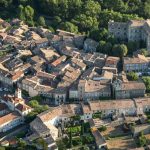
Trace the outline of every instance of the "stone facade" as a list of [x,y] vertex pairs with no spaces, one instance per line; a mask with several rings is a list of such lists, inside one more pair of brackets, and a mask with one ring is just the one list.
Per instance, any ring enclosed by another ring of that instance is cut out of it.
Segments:
[[147,70],[149,65],[149,61],[147,60],[145,56],[141,55],[138,55],[138,57],[131,57],[133,58],[129,57],[124,57],[123,60],[123,70],[126,72],[133,72],[131,71],[138,72],[143,72]]
[[114,81],[113,86],[113,95],[115,99],[120,99],[133,98],[140,97],[144,97],[145,92],[146,88],[143,82],[136,82],[132,81],[124,82],[118,79],[119,80]]
[[122,40],[135,41],[145,41],[147,48],[147,50],[150,50],[150,21],[149,19],[147,20],[132,20],[128,22],[124,23],[122,22],[118,22],[110,21],[108,24],[108,28],[109,32],[115,36],[117,38]]

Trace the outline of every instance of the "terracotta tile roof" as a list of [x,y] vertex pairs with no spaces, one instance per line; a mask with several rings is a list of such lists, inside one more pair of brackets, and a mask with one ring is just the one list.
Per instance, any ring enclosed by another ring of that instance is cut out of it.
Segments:
[[141,89],[146,90],[145,84],[142,82],[138,82],[134,81],[136,82],[132,81],[134,82],[131,81],[130,82],[126,82],[122,83],[122,89],[120,90],[134,90],[132,89],[137,90],[141,90],[139,89],[143,90]]
[[31,107],[25,104],[23,104],[19,103],[16,107],[16,109],[17,109],[22,112],[32,109]]
[[13,113],[10,113],[4,116],[0,117],[0,125],[2,125],[8,122],[12,122],[10,121],[14,120],[18,118],[21,118],[21,114],[20,116],[19,113],[15,112],[11,112]]
[[9,101],[14,104],[23,103],[24,103],[24,100],[19,98],[17,98],[13,96],[7,95],[8,96],[4,96],[3,100],[7,102],[8,101]]
[[52,65],[56,67],[58,65],[63,61],[65,61],[67,57],[64,55],[62,56],[53,62]]
[[12,77],[13,82],[14,81],[18,79],[19,79],[24,76],[24,75],[23,71],[18,71],[14,73]]
[[78,109],[79,105],[74,104],[70,104],[68,105],[62,105],[51,109],[38,115],[38,117],[43,121],[41,122],[46,122],[53,119],[54,118],[60,116],[72,116],[76,114],[76,112],[77,114],[76,109]]
[[139,57],[124,57],[123,60],[124,64],[137,64],[148,63],[148,61],[144,56],[140,55],[137,56]]
[[90,109],[93,111],[97,111],[97,110],[101,111],[102,110],[121,109],[126,109],[135,107],[134,101],[130,99],[126,99],[122,100],[115,100],[99,101],[93,101],[89,102]]
[[134,98],[136,106],[137,107],[143,107],[150,106],[150,97],[146,97],[148,98]]
[[119,63],[120,58],[118,57],[109,57],[111,56],[107,57],[106,62],[105,64],[107,65],[111,64],[109,65],[117,65],[118,61]]
[[110,92],[111,91],[110,86],[111,85],[102,85],[100,81],[88,80],[85,84],[85,92],[92,92],[105,91],[109,91]]

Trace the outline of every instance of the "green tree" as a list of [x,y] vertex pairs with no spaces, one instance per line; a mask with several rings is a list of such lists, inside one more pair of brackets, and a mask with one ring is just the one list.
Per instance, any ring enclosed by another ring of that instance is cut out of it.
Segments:
[[29,5],[24,8],[24,9],[26,20],[27,23],[31,26],[35,25],[34,24],[34,20],[33,22],[34,16],[34,9],[30,6]]
[[117,44],[113,46],[112,51],[113,55],[119,57],[123,57],[127,55],[128,50],[126,45],[122,44]]
[[138,143],[140,147],[143,147],[147,145],[147,140],[145,136],[143,134],[142,132],[138,138]]
[[72,21],[76,24],[77,24],[80,29],[80,31],[86,31],[86,32],[92,29],[93,28],[94,29],[98,29],[98,28],[99,23],[96,17],[85,16],[87,15],[84,14],[82,14],[78,16],[75,18],[76,19]]
[[131,54],[133,54],[133,52],[138,50],[139,46],[139,42],[129,41],[127,44],[128,49],[128,53]]
[[107,129],[107,127],[106,126],[102,126],[99,128],[98,129],[100,132],[108,130]]
[[145,17],[150,18],[150,0],[146,0],[146,2],[144,4],[144,13]]
[[80,14],[82,10],[82,6],[83,2],[82,0],[69,0],[68,3],[69,6],[68,11],[69,11],[68,15],[70,19],[74,18],[74,16],[76,16]]
[[142,55],[147,56],[148,55],[148,51],[145,49],[141,49],[140,51]]
[[70,127],[69,139],[69,148],[72,148],[72,131]]
[[98,16],[101,10],[101,7],[99,3],[95,1],[91,0],[87,0],[84,5],[84,11],[87,16],[95,17]]
[[39,107],[39,104],[37,100],[31,100],[29,103],[29,104],[32,108],[36,108]]
[[109,42],[106,43],[105,41],[100,41],[98,47],[97,48],[97,52],[98,52],[110,55],[112,54],[112,44]]
[[43,16],[40,16],[38,19],[38,24],[41,26],[46,26],[45,20]]
[[60,16],[65,19],[68,18],[68,8],[69,8],[68,4],[68,0],[61,0],[59,1],[58,2],[58,10],[57,8],[58,12],[59,16]]
[[18,10],[18,16],[20,20],[25,21],[26,20],[24,11],[24,7],[21,5],[19,5]]
[[43,150],[48,150],[48,145],[43,138],[38,138],[35,142],[38,146],[39,144],[41,148],[42,147]]
[[12,0],[0,0],[0,8],[4,8],[2,7],[6,8],[7,8],[7,7],[12,5]]
[[66,31],[74,33],[78,33],[78,27],[72,23],[70,22],[63,22],[65,23],[61,23],[59,27],[60,27],[60,29],[66,30]]
[[124,2],[123,0],[112,0],[114,1],[110,0],[105,0],[104,3],[104,7],[109,9],[110,10],[118,11],[121,12],[125,12],[127,8],[127,6]]
[[150,77],[142,77],[142,79],[146,87],[146,92],[149,93],[150,93]]
[[129,72],[127,75],[128,80],[133,81],[137,81],[138,79],[138,75],[137,74],[133,72]]
[[100,41],[97,47],[97,52],[103,53],[104,51],[104,47],[106,43],[105,41]]

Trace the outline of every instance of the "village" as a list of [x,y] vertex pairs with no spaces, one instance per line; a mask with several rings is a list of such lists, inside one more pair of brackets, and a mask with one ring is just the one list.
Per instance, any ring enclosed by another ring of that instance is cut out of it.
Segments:
[[[30,27],[18,19],[14,19],[9,22],[0,19],[0,136],[1,145],[5,147],[13,145],[15,147],[17,143],[13,142],[16,136],[34,148],[41,149],[44,144],[38,144],[44,142],[49,150],[66,149],[101,149],[120,150],[125,149],[134,150],[139,150],[150,149],[150,104],[149,89],[150,83],[144,82],[150,74],[150,57],[145,55],[138,50],[131,56],[126,56],[122,58],[113,56],[109,56],[105,54],[96,52],[98,44],[97,42],[83,35],[79,35],[61,30],[57,30],[55,34],[48,29],[41,27]],[[147,50],[149,52],[149,34],[150,25],[149,21],[135,21],[124,24],[112,22],[109,23],[109,32],[120,38],[134,40],[139,39],[142,33],[142,38],[146,40]],[[18,136],[23,126],[26,132],[22,136]],[[125,29],[132,27],[127,33]],[[120,26],[124,26],[123,32]],[[132,74],[136,76],[136,79],[133,78]],[[9,137],[6,133],[10,133]]]

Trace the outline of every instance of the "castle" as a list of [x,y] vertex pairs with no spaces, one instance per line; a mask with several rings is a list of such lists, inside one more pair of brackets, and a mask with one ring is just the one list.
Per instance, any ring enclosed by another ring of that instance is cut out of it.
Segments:
[[146,43],[146,47],[150,52],[150,19],[146,20],[131,20],[127,22],[119,22],[109,21],[108,26],[109,33],[113,34],[117,39],[131,41],[144,41]]

